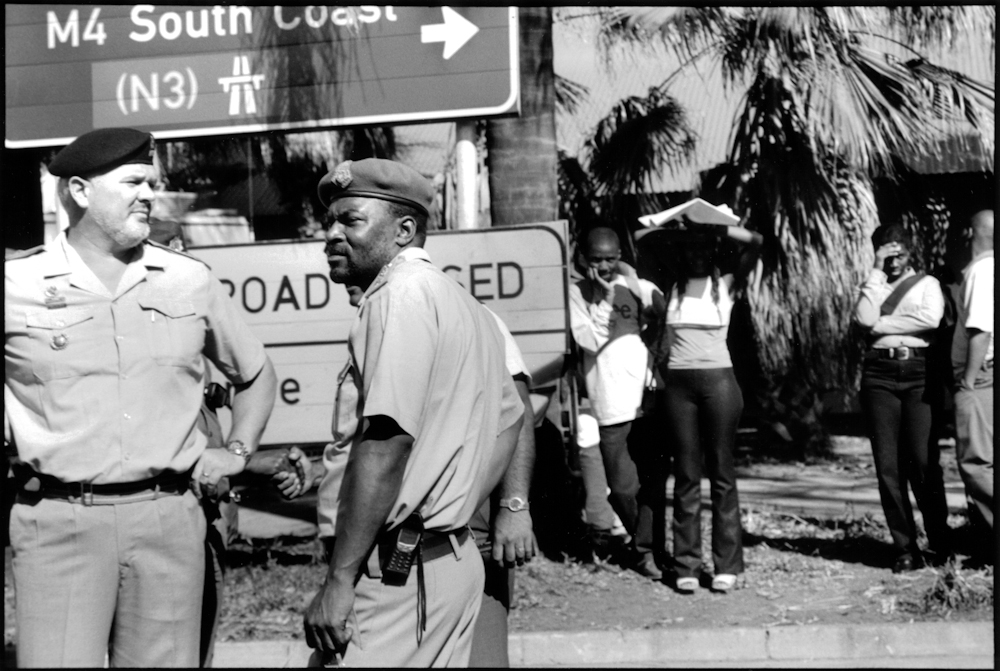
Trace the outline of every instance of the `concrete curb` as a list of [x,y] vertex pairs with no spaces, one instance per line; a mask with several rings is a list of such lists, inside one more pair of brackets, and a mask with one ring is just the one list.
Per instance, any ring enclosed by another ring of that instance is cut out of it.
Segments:
[[[509,638],[510,666],[524,667],[559,666],[612,666],[668,663],[672,666],[743,663],[756,666],[766,662],[788,667],[797,662],[857,662],[857,666],[883,666],[875,661],[904,660],[917,661],[921,658],[983,658],[985,668],[991,668],[994,657],[994,622],[923,622],[907,624],[783,626],[767,628],[722,627],[715,629],[673,629],[606,631],[512,633]],[[311,651],[303,641],[261,641],[217,644],[214,665],[218,668],[266,668],[305,667]]]

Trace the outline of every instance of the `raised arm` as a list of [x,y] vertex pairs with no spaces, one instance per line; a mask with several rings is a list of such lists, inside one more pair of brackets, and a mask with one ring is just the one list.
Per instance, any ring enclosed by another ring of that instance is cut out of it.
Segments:
[[607,342],[609,337],[609,327],[612,310],[612,304],[606,295],[599,291],[595,291],[593,300],[589,301],[584,298],[580,289],[577,285],[572,285],[569,292],[571,329],[575,341],[580,348],[595,355]]
[[734,274],[738,281],[744,281],[755,266],[764,239],[760,234],[741,227],[733,226],[726,226],[724,232],[726,237],[742,245]]

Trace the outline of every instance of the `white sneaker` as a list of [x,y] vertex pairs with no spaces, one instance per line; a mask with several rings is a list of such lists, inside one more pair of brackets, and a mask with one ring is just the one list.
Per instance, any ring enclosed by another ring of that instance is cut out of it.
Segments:
[[679,577],[676,581],[676,589],[680,592],[688,594],[694,593],[694,592],[699,586],[699,580],[695,577]]
[[719,574],[714,577],[711,587],[713,591],[727,592],[735,586],[737,576],[733,574]]

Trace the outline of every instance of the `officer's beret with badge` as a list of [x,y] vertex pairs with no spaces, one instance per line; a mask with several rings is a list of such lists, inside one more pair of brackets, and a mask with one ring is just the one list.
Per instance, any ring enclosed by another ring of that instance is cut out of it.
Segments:
[[91,131],[80,136],[58,153],[48,167],[49,172],[58,177],[86,176],[104,173],[125,164],[153,164],[155,153],[155,141],[151,133],[129,128],[105,128]]
[[411,206],[425,215],[429,214],[435,195],[432,185],[425,177],[412,168],[396,161],[374,158],[355,161],[344,161],[322,178],[318,186],[318,195],[321,202],[327,208],[336,200],[347,197],[363,197],[379,199]]
[[[709,226],[739,226],[741,221],[727,205],[716,206],[698,197],[682,204],[658,213],[639,217],[639,221],[645,228],[635,231],[634,238],[638,240],[653,232],[666,232],[680,238],[701,232],[710,232]],[[699,230],[700,226],[706,226],[706,228]]]

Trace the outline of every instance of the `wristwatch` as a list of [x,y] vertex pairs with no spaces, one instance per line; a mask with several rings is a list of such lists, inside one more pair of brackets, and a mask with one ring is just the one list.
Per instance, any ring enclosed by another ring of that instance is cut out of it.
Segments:
[[513,497],[509,498],[501,498],[498,505],[507,509],[513,512],[517,512],[529,509],[529,503],[520,497]]
[[241,441],[237,439],[233,439],[228,442],[225,449],[230,453],[243,458],[245,467],[248,464],[251,456],[251,453],[248,447]]

